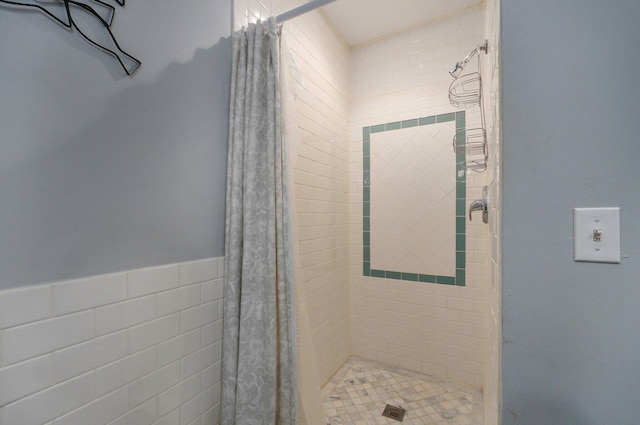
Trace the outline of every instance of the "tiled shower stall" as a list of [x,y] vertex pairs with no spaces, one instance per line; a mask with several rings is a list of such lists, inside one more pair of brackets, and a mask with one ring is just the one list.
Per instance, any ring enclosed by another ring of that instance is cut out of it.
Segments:
[[[364,181],[373,158],[373,137],[383,136],[388,130],[403,130],[403,125],[418,128],[440,118],[448,122],[457,111],[469,127],[479,126],[478,110],[458,111],[449,104],[448,89],[452,80],[447,71],[468,52],[488,38],[497,43],[497,26],[495,1],[384,39],[348,48],[321,11],[314,12],[285,23],[283,34],[295,63],[297,98],[292,118],[298,128],[298,141],[294,142],[297,235],[301,257],[298,284],[306,300],[320,385],[325,384],[351,355],[485,389],[485,416],[496,412],[497,400],[487,382],[494,382],[489,353],[490,338],[495,338],[495,331],[489,331],[489,287],[490,277],[489,228],[477,218],[471,222],[463,219],[471,200],[480,198],[482,187],[491,181],[493,171],[465,176],[465,194],[447,202],[457,203],[458,227],[446,234],[457,237],[457,260],[449,274],[459,279],[441,279],[441,284],[435,283],[436,277],[417,270],[402,270],[379,262],[406,264],[412,251],[406,247],[411,232],[375,234],[371,228],[379,213],[369,203],[376,194]],[[237,29],[248,22],[286,11],[296,6],[298,1],[236,1],[234,22]],[[495,47],[490,55],[481,55],[484,79],[489,63],[495,64]],[[409,203],[419,201],[414,193],[401,190],[395,195]],[[434,228],[429,236],[413,235],[413,239],[433,239],[440,229]],[[455,123],[449,131],[449,143],[456,131]],[[380,248],[391,247],[385,257]],[[426,163],[423,172],[433,172]]]
[[[284,24],[285,47],[290,57],[292,104],[287,117],[292,133],[289,149],[293,167],[299,306],[303,306],[307,346],[302,346],[304,359],[315,359],[311,372],[318,392],[352,356],[484,390],[484,415],[490,418],[499,397],[495,370],[498,358],[489,354],[497,347],[498,293],[489,266],[498,256],[490,250],[490,230],[478,219],[464,220],[470,200],[480,198],[482,186],[500,178],[492,168],[485,174],[459,174],[449,142],[461,126],[479,125],[477,110],[459,111],[450,106],[447,94],[451,78],[447,71],[468,52],[486,39],[497,43],[496,5],[490,0],[482,5],[378,41],[348,47],[322,11],[315,11]],[[127,425],[207,425],[219,422],[223,257],[144,268],[134,268],[108,274],[0,291],[0,425]],[[446,166],[457,173],[454,189],[439,200],[451,206],[456,220],[415,224],[430,235],[397,228],[377,232],[388,218],[374,200],[393,197],[408,205],[417,202],[425,208],[435,192],[411,192],[399,186],[375,186],[380,170],[393,161],[375,142],[400,133],[407,140],[423,137],[423,131],[439,134],[451,162],[412,165],[424,176]],[[235,0],[234,5],[235,30],[252,21],[287,11],[303,3],[298,0]],[[426,240],[451,247],[457,254],[446,259],[433,251],[425,262],[442,265],[441,270],[423,269],[413,247],[429,250]],[[489,65],[495,63],[495,53],[483,57],[483,75],[496,75]],[[497,129],[490,136],[497,147]],[[366,173],[375,173],[369,186]]]

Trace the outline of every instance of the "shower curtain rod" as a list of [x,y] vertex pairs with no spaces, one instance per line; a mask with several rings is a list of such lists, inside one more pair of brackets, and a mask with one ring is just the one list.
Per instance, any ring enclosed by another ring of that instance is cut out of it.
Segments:
[[276,19],[278,23],[282,23],[288,20],[292,19],[323,6],[336,1],[337,0],[313,0],[309,2],[277,16]]

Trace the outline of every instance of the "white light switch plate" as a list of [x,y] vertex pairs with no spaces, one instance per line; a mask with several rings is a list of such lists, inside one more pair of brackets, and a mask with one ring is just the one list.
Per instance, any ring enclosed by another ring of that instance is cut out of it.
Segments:
[[[620,208],[574,208],[574,260],[586,262],[620,263]],[[600,241],[597,241],[599,235]]]

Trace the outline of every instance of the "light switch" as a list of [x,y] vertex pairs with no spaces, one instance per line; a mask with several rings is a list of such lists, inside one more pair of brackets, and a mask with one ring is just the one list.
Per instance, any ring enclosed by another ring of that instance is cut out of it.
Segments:
[[620,208],[574,208],[574,260],[586,262],[620,263]]

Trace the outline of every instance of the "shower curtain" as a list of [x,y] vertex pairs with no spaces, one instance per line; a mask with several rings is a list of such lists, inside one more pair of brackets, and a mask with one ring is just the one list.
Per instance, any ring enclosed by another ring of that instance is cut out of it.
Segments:
[[230,112],[230,130],[228,151],[225,259],[226,275],[224,309],[222,384],[222,425],[297,425],[297,396],[295,327],[291,222],[286,154],[282,133],[279,80],[279,33],[275,18],[270,18],[266,23],[258,22],[234,34],[233,61]]

